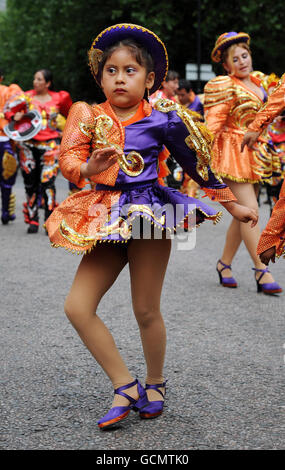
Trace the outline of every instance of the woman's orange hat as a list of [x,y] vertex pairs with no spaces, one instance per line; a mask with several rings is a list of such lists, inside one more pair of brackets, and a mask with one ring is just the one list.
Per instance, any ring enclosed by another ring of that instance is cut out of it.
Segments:
[[247,34],[243,32],[239,32],[239,33],[232,31],[233,32],[222,33],[224,34],[220,35],[216,41],[215,46],[211,54],[211,59],[215,62],[221,62],[222,53],[229,47],[234,44],[237,43],[244,42],[248,44],[250,43],[250,36]]

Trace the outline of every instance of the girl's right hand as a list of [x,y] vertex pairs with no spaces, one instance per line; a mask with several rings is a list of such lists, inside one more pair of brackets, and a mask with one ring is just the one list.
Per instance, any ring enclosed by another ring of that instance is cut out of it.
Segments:
[[94,150],[89,159],[87,163],[83,163],[81,166],[80,171],[83,178],[89,178],[95,175],[104,171],[114,164],[118,159],[122,155],[123,151],[114,147],[107,147],[103,149],[98,149]]
[[14,121],[18,121],[21,120],[25,113],[23,111],[20,111],[16,112],[13,118]]

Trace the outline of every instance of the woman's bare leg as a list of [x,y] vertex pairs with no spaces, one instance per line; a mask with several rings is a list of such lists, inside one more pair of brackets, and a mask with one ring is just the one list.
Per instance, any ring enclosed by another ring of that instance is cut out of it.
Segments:
[[[160,240],[132,240],[128,248],[128,255],[131,280],[131,285],[133,308],[140,330],[141,339],[147,367],[147,372],[146,383],[155,384],[163,382],[163,369],[166,345],[166,333],[164,323],[160,309],[160,302],[163,283],[171,249],[171,240],[165,238]],[[149,400],[157,400],[162,398],[155,390],[147,390]]]
[[[240,230],[241,236],[250,255],[253,261],[255,268],[260,269],[265,269],[266,267],[260,260],[256,253],[257,247],[261,232],[258,224],[252,228],[249,223],[244,223],[240,222]],[[254,209],[258,212],[257,193],[257,185],[253,185],[249,183],[238,183],[227,179],[225,181],[237,199],[238,203]],[[273,282],[274,280],[270,273],[266,273],[262,278],[261,283]],[[261,275],[258,272],[256,276],[257,278]]]
[[[100,301],[103,296],[112,285],[128,261],[127,256],[127,250],[126,246],[122,246],[102,243],[96,246],[92,252],[84,256],[79,266],[72,286],[65,303],[65,311],[69,319],[84,343],[96,360],[106,373],[112,382],[114,388],[124,385],[133,381],[134,379],[125,364],[116,346],[112,335],[96,313],[97,308]],[[113,406],[128,405],[127,399],[115,394],[114,399]],[[125,391],[132,396],[138,399],[137,388],[136,386]]]
[[[225,243],[222,255],[221,260],[224,264],[231,265],[235,255],[242,241],[240,229],[240,222],[234,218],[233,218],[229,227],[227,231]],[[232,277],[231,269],[223,269],[222,276],[225,277]],[[218,269],[221,270],[224,266],[220,263],[218,263]]]

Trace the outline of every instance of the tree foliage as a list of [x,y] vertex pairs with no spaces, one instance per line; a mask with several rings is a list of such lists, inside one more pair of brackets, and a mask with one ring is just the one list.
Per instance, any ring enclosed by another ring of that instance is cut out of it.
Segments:
[[33,73],[40,68],[50,68],[54,73],[56,89],[67,89],[74,99],[100,100],[102,96],[91,75],[88,67],[87,52],[94,38],[102,29],[119,22],[130,22],[144,25],[158,34],[166,44],[169,53],[170,67],[177,70],[184,76],[186,62],[197,62],[198,5],[200,4],[201,58],[202,63],[210,63],[210,54],[217,36],[226,31],[247,31],[252,37],[252,47],[255,69],[269,73],[274,72],[280,75],[284,72],[283,59],[285,51],[285,43],[283,39],[283,29],[285,12],[283,0],[267,0],[267,2],[255,0],[231,0],[227,2],[220,0],[159,0],[155,2],[151,0],[91,0],[87,1],[67,0],[7,0],[7,11],[0,14],[0,67],[4,69],[7,83],[16,82],[24,89],[32,88]]

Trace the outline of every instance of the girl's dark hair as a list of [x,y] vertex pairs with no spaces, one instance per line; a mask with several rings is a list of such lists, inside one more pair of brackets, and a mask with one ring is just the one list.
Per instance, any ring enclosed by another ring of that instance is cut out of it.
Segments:
[[54,89],[53,79],[53,75],[51,71],[48,69],[41,69],[36,72],[41,72],[43,75],[46,82],[50,82],[50,84],[49,89],[52,90]]
[[137,42],[131,39],[124,39],[119,41],[108,48],[106,48],[102,56],[99,66],[99,79],[101,79],[103,69],[105,64],[107,60],[113,53],[117,48],[122,47],[128,47],[131,53],[134,58],[138,63],[140,65],[146,68],[147,74],[154,71],[154,65],[152,57],[150,53],[146,50],[144,46]]

